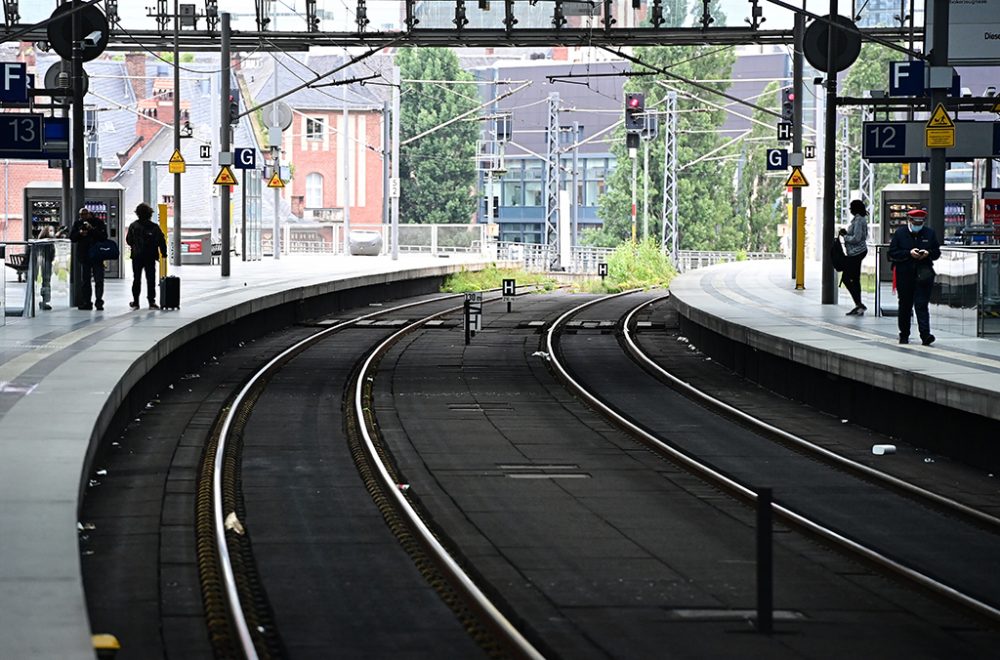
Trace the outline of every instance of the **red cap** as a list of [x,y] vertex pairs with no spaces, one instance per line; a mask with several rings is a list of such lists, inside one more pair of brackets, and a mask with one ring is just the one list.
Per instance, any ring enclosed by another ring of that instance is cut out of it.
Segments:
[[922,209],[915,209],[908,212],[907,215],[912,218],[918,218],[922,219],[927,217],[927,212]]

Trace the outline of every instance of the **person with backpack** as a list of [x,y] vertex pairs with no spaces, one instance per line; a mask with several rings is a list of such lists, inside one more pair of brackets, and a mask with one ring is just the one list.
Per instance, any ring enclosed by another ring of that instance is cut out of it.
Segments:
[[134,209],[138,219],[129,225],[126,236],[126,243],[130,247],[133,273],[132,294],[133,299],[129,305],[132,309],[138,309],[142,278],[144,273],[147,286],[147,296],[150,309],[160,309],[156,302],[156,284],[155,279],[157,266],[160,256],[167,257],[167,251],[165,238],[158,224],[152,222],[153,209],[147,204],[141,203]]

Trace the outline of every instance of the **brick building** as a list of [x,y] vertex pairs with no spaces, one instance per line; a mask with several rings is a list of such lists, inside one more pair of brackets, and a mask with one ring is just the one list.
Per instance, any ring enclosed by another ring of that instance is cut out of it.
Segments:
[[[383,222],[383,102],[388,99],[389,90],[384,87],[355,83],[342,86],[304,88],[282,99],[293,109],[292,126],[284,132],[282,145],[283,163],[290,166],[292,178],[282,193],[290,204],[292,215],[305,221],[341,223],[348,202],[351,227],[376,227]],[[262,76],[256,78],[254,62],[247,62],[242,73],[248,79],[256,104],[274,97],[273,75],[277,74],[278,95],[283,94],[321,73],[333,70],[343,63],[343,56],[301,55],[299,60],[284,56]],[[384,69],[388,80],[390,59],[372,57],[362,65],[354,65],[331,76],[329,81],[367,76]],[[345,148],[344,107],[347,111],[347,143]],[[344,148],[349,152],[345,178]]]

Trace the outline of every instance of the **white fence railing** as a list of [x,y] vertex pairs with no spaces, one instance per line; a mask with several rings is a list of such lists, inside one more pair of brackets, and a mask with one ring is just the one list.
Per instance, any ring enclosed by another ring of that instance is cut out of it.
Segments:
[[678,252],[677,267],[680,272],[684,272],[695,269],[722,263],[727,263],[745,260],[759,260],[782,259],[786,258],[783,253],[716,251],[688,251],[682,250]]

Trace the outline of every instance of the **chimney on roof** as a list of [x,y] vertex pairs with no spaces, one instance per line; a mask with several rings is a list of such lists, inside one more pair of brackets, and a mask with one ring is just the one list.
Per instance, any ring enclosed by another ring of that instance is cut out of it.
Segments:
[[35,49],[32,42],[20,42],[16,59],[18,62],[22,62],[26,64],[28,70],[34,72],[36,65],[36,58]]
[[145,53],[137,52],[131,52],[126,54],[125,59],[126,73],[129,77],[129,81],[131,85],[137,100],[142,100],[146,95],[146,57]]

